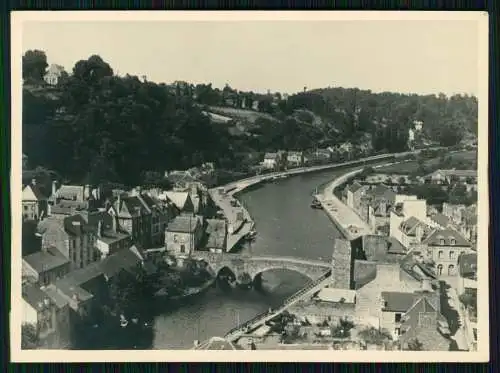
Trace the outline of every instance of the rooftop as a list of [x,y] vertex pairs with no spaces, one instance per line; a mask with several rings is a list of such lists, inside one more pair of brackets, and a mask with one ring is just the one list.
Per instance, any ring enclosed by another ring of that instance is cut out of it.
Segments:
[[398,312],[403,313],[409,310],[413,305],[415,301],[415,296],[413,293],[399,292],[382,292],[381,295],[385,302],[383,309],[383,311],[390,312]]
[[183,192],[167,191],[165,194],[167,199],[171,201],[179,210],[183,210],[187,202],[190,197],[188,192]]
[[[23,190],[23,192],[28,188],[32,191],[34,196],[38,201],[47,199],[47,197],[45,194],[38,185],[34,184],[29,184],[31,185],[27,185]],[[23,193],[23,198],[25,194]]]
[[455,230],[450,228],[444,229],[438,229],[431,233],[422,243],[431,246],[448,246],[467,247],[471,247],[471,243],[464,238],[460,233]]
[[49,247],[38,252],[23,257],[23,261],[24,261],[38,273],[43,273],[62,266],[70,262],[60,251],[53,247]]
[[187,216],[179,215],[174,220],[169,223],[167,227],[167,231],[173,232],[186,233],[192,233],[196,230],[200,223],[199,217],[195,216]]
[[431,219],[438,224],[443,228],[447,228],[448,227],[450,223],[450,219],[446,216],[441,213],[437,213],[433,215],[432,214]]
[[40,311],[46,307],[46,303],[51,300],[39,287],[33,284],[31,284],[22,286],[22,296],[25,301],[32,306],[35,310]]
[[347,289],[328,288],[324,288],[315,296],[320,300],[326,302],[345,303],[349,303],[354,304],[356,297],[356,291]]

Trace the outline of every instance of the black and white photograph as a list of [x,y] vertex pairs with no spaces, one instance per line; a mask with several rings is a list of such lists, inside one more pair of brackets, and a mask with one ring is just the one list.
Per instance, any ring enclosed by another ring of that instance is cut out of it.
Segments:
[[13,361],[63,362],[78,361],[397,361],[476,362],[489,360],[488,236],[488,14],[481,12],[58,12],[12,12],[12,165],[11,170],[12,248],[11,357]]

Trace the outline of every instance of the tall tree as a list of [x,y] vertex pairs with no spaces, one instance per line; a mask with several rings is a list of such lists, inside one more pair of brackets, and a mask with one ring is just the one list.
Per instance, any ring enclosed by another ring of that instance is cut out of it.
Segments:
[[22,74],[24,82],[42,82],[47,68],[48,66],[46,52],[39,50],[29,50],[22,56]]

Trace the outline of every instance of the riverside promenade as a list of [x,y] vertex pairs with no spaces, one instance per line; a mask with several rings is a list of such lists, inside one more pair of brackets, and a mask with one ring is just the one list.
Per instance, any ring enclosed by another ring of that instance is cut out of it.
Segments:
[[[314,196],[321,204],[323,209],[328,216],[345,237],[347,240],[352,240],[364,235],[374,234],[372,229],[357,213],[342,202],[334,193],[334,189],[352,177],[362,172],[365,167],[361,167],[337,178],[328,183],[323,190],[322,192]],[[398,163],[397,161],[375,166],[373,168],[379,168]]]
[[[249,213],[240,203],[236,198],[236,194],[251,186],[264,182],[286,177],[307,173],[342,167],[360,165],[365,165],[369,162],[376,162],[391,158],[399,155],[395,154],[384,154],[347,162],[308,167],[297,168],[289,170],[258,175],[243,179],[218,187],[209,190],[209,194],[214,202],[222,211],[228,222],[228,235],[226,247],[226,252],[231,252],[241,240],[251,232],[254,228],[254,223]],[[399,156],[403,156],[410,153],[400,153]],[[330,201],[325,200],[325,204]]]

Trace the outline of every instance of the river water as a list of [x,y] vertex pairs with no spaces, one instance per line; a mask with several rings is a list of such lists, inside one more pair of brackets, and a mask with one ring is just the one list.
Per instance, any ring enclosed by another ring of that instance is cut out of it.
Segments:
[[[323,211],[310,208],[311,197],[317,187],[328,182],[337,176],[348,171],[344,170],[332,170],[296,176],[270,184],[266,184],[242,194],[239,198],[254,219],[258,234],[256,240],[250,245],[242,249],[257,255],[271,255],[294,256],[301,258],[330,260],[335,238],[342,236]],[[267,290],[264,294],[253,290],[234,290],[227,292],[214,288],[200,297],[192,299],[189,303],[163,313],[155,319],[150,349],[192,349],[194,340],[202,340],[215,336],[222,336],[233,327],[276,305],[303,286],[309,280],[296,272],[288,271],[270,271],[263,274],[263,285]]]

